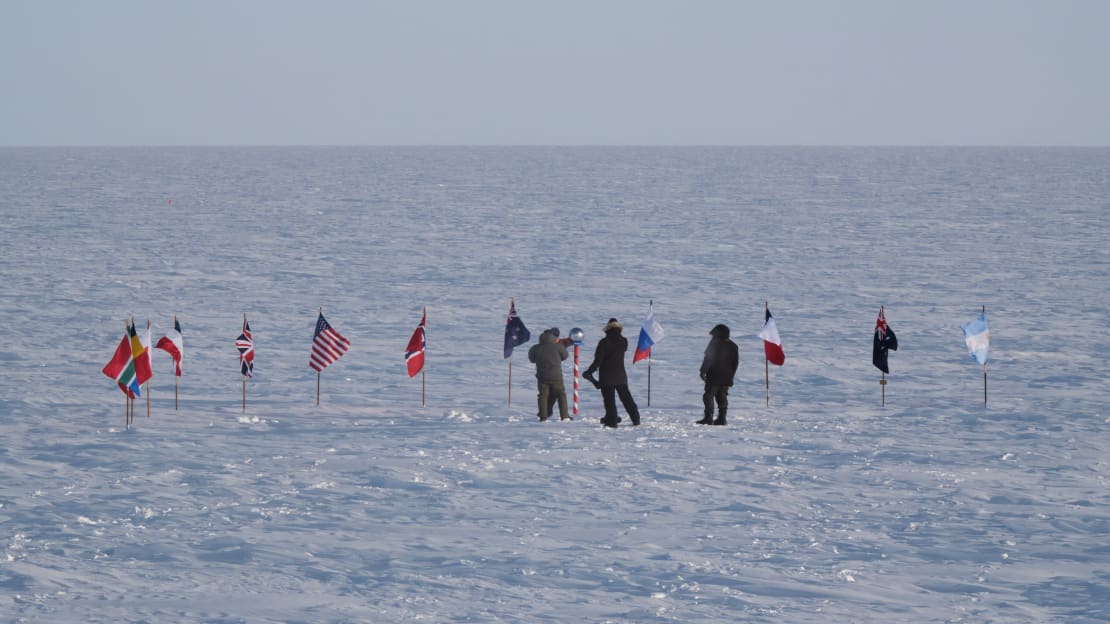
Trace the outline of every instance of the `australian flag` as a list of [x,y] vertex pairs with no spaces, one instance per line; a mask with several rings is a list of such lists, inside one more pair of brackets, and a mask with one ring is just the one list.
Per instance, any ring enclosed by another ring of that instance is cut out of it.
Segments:
[[527,343],[530,339],[530,333],[517,313],[515,309],[515,301],[511,301],[511,303],[506,325],[504,340],[504,358],[510,358],[514,347]]
[[881,306],[880,310],[876,323],[873,345],[873,364],[883,372],[889,374],[888,357],[888,350],[897,350],[898,345],[896,336],[892,329],[887,326],[883,309]]

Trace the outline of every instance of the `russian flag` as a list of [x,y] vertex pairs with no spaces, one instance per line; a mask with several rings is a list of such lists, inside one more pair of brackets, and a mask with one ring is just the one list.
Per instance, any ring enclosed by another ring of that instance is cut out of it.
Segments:
[[989,354],[989,346],[990,338],[988,325],[984,310],[979,317],[961,326],[970,355],[980,364],[985,366],[987,362]]
[[651,348],[664,337],[663,327],[655,320],[653,309],[653,302],[649,302],[649,312],[642,325],[636,349],[633,358],[633,364],[650,356]]
[[775,321],[767,307],[765,310],[765,324],[759,335],[764,341],[765,353],[767,361],[778,366],[782,366],[785,360],[785,356],[782,346],[782,342],[779,335]]

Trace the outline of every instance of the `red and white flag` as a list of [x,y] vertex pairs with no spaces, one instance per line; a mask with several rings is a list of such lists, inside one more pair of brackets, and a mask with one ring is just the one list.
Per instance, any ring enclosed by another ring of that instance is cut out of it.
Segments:
[[764,340],[765,353],[766,360],[778,366],[783,366],[785,359],[785,355],[782,346],[782,342],[779,335],[775,321],[767,307],[766,309],[765,324],[758,336]]
[[422,316],[422,320],[412,335],[405,351],[405,357],[409,376],[414,378],[423,368],[425,359],[426,341],[426,307]]
[[316,323],[312,352],[310,357],[309,366],[319,372],[334,362],[350,348],[350,342],[330,326],[321,312]]
[[175,316],[174,321],[174,329],[159,339],[155,346],[169,353],[174,362],[175,368],[175,376],[182,376],[183,339],[179,322]]

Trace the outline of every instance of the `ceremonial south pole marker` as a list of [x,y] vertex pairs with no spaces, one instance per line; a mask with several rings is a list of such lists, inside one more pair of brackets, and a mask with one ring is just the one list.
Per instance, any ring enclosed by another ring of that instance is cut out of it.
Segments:
[[576,418],[579,414],[579,354],[584,334],[581,328],[576,327],[571,329],[569,335],[574,347],[573,393],[573,414]]

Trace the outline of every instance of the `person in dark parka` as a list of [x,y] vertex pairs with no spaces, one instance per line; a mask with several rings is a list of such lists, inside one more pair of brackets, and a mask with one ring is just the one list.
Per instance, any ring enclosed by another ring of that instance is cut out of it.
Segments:
[[[606,427],[616,427],[620,420],[616,411],[615,395],[619,397],[624,408],[634,425],[640,425],[640,415],[636,404],[632,397],[627,384],[627,376],[624,365],[624,355],[627,350],[628,342],[622,334],[623,325],[615,318],[611,318],[603,329],[605,336],[596,347],[593,361],[582,376],[601,391],[606,415],[600,420]],[[593,378],[594,371],[598,371],[598,379]]]
[[[730,338],[730,330],[725,324],[718,324],[710,331],[711,339],[706,349],[700,371],[700,376],[705,384],[703,396],[704,416],[697,424],[727,425],[726,417],[728,405],[728,390],[733,384],[739,361],[739,348]],[[715,421],[713,418],[714,401],[716,401],[718,415]]]
[[537,344],[530,348],[528,354],[529,360],[535,364],[538,390],[539,421],[546,421],[550,417],[553,404],[558,401],[561,420],[571,420],[567,406],[567,399],[561,362],[568,358],[568,351],[563,342],[558,340],[559,328],[551,328],[542,333]]

